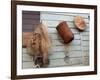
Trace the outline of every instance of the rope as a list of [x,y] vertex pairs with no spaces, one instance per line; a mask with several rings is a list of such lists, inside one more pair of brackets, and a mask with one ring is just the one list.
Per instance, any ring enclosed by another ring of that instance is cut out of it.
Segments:
[[36,64],[38,65],[34,65],[34,68],[40,68],[40,65]]

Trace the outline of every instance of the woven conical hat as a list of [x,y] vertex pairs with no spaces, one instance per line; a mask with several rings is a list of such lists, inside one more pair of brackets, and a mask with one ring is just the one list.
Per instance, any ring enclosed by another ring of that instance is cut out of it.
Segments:
[[75,26],[80,30],[84,30],[86,28],[86,24],[83,18],[84,17],[79,16],[76,16],[74,20]]

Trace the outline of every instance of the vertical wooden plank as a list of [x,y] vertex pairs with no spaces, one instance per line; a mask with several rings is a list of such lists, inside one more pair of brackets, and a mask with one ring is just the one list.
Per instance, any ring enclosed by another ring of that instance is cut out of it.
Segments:
[[23,32],[22,36],[22,40],[23,44],[21,45],[26,46],[28,41],[28,40],[32,34],[32,32],[33,32],[37,25],[40,21],[40,12],[38,11],[22,11],[22,32]]
[[[40,22],[40,12],[38,11],[22,11],[22,28],[23,32],[32,32],[34,28],[36,25],[37,24]],[[28,26],[29,25],[31,26]]]

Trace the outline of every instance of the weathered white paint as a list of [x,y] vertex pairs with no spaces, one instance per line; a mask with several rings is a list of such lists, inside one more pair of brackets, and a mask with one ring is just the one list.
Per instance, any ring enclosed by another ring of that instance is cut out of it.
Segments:
[[89,14],[77,13],[70,13],[66,12],[68,13],[64,12],[43,12],[41,13],[45,15],[46,14],[58,15],[71,16],[77,16],[77,15],[81,16],[85,18],[88,18]]
[[[83,63],[82,57],[78,57],[80,58],[68,58],[65,60],[64,58],[60,59],[54,59],[50,60],[50,64],[52,64],[48,66],[50,67],[61,66],[73,66],[77,65],[81,66],[79,65]],[[84,57],[85,59],[85,63],[83,64],[88,65],[87,61],[88,63],[88,57]]]
[[82,36],[82,40],[89,40],[89,36]]
[[64,58],[65,57],[65,53],[63,52],[61,52],[57,51],[59,52],[54,52],[49,55],[49,59],[55,59]]
[[[49,38],[50,36],[52,40],[56,40],[54,39],[60,40],[58,39],[62,40],[58,33],[53,34],[55,33],[51,33],[50,35],[49,33]],[[74,37],[75,40],[79,40],[80,38],[80,34],[75,34]],[[83,40],[84,40],[84,39],[83,38]],[[87,39],[86,38],[86,40],[87,40]]]
[[87,46],[83,47],[82,48],[83,51],[88,51],[89,49],[89,47]]
[[[49,67],[59,67],[72,66],[81,66],[81,65],[85,66],[81,63],[83,63],[82,57],[78,57],[80,58],[69,58],[65,60],[64,58],[58,59],[50,59],[50,65],[47,66]],[[31,60],[30,62],[24,62],[23,64],[23,68],[34,68],[34,64]],[[86,65],[90,64],[88,62],[88,57],[83,57],[85,58],[84,62],[85,60],[84,64]]]
[[23,68],[33,68],[34,64],[32,61],[28,61],[30,62],[23,62],[22,66],[23,64]]
[[[52,40],[52,45],[55,46],[63,46],[64,45],[63,40]],[[73,40],[73,41],[68,44],[72,46],[75,45],[80,45],[81,43],[81,41],[76,39],[77,40]]]
[[80,34],[84,37],[85,36],[89,36],[89,32],[87,31],[85,32],[81,32]]
[[[60,15],[48,14],[42,14],[41,17],[42,20],[53,21],[70,21],[68,22],[73,21],[74,17],[75,16],[64,15]],[[84,18],[84,19],[87,24],[88,22],[89,24],[88,19]]]
[[89,41],[82,41],[83,44],[81,45],[85,47],[87,46],[88,48],[89,44]]
[[[49,26],[55,27],[54,26],[56,27],[60,22],[65,21],[63,20],[57,20],[59,21],[53,20],[55,21],[51,20],[43,20],[41,21]],[[67,21],[65,20],[67,23],[74,23],[74,21]],[[76,26],[72,26],[68,25],[73,28],[74,27]],[[87,23],[88,25],[88,22]]]
[[27,54],[23,54],[22,58],[23,56],[22,60],[23,58],[23,61],[33,61],[33,57]]

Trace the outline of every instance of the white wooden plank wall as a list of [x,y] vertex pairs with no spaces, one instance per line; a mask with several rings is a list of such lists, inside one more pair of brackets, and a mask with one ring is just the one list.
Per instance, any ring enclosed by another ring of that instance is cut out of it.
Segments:
[[[82,66],[89,65],[89,26],[90,28],[89,23],[89,14],[77,13],[66,13],[50,12],[41,12],[40,17],[41,21],[48,26],[49,36],[51,38],[52,42],[52,48],[50,52],[49,51],[49,55],[50,65],[49,63],[48,67],[53,67],[70,66]],[[56,27],[61,21],[66,21],[68,24],[70,28],[74,34],[74,40],[68,44],[66,45],[62,43],[62,39],[60,37],[57,32]],[[77,15],[79,15],[83,17],[86,23],[86,27],[87,26],[85,31],[81,32],[77,30],[74,24],[74,17]],[[27,49],[23,48],[23,68],[33,68],[33,64],[34,64],[31,56],[28,55],[26,50]]]

